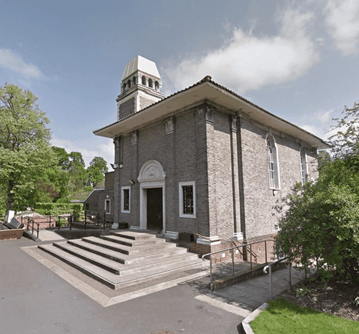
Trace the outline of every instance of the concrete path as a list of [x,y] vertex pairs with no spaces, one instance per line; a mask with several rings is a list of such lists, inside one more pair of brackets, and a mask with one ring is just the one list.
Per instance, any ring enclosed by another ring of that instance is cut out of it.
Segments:
[[66,240],[54,231],[50,230],[40,230],[39,233],[39,239],[42,241],[55,241]]
[[[208,288],[209,277],[194,277],[188,282],[173,277],[167,282],[159,281],[122,291],[114,291],[92,280],[86,276],[58,261],[44,258],[40,261],[26,253],[23,247],[36,246],[38,242],[23,238],[19,240],[0,241],[0,312],[1,316],[0,333],[77,333],[165,334],[184,333],[198,334],[237,333],[242,320],[255,309],[269,299],[268,274],[212,293]],[[274,294],[288,288],[288,269],[273,272]],[[302,274],[293,273],[293,283],[302,278]],[[36,252],[36,247],[31,247],[31,252]]]

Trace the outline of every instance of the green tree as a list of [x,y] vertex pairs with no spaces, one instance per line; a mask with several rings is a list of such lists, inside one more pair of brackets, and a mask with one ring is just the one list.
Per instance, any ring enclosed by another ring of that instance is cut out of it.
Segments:
[[70,193],[73,193],[79,190],[79,189],[83,189],[86,185],[87,175],[85,167],[85,164],[81,153],[79,152],[71,152],[69,155],[69,165],[68,169],[69,175],[69,189]]
[[279,208],[282,215],[279,225],[280,229],[276,241],[277,250],[289,256],[292,261],[306,265],[314,262],[324,278],[331,278],[334,274],[350,280],[355,284],[359,283],[359,169],[359,128],[358,111],[359,107],[356,103],[353,108],[345,108],[343,118],[337,121],[337,134],[331,138],[332,149],[330,155],[324,153],[319,156],[319,177],[316,182],[308,183],[303,186],[297,184]]
[[46,117],[44,112],[40,110],[37,104],[38,99],[33,93],[28,90],[24,91],[15,85],[5,83],[4,87],[0,87],[0,188],[3,189],[6,200],[6,206],[7,210],[17,209],[21,207],[29,205],[44,171],[48,166],[53,164],[55,157],[49,145],[50,135],[50,131],[47,127],[49,121]]
[[88,184],[89,184],[93,187],[98,183],[104,179],[104,174],[108,172],[107,163],[102,157],[96,157],[90,162],[90,166],[87,169]]

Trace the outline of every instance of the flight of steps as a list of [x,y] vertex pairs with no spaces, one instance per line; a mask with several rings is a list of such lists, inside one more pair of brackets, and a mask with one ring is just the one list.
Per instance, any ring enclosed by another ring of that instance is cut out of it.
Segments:
[[206,267],[196,254],[192,253],[188,253],[186,248],[178,247],[173,243],[167,242],[162,238],[157,238],[155,234],[130,231],[119,232],[115,231],[108,235],[103,235],[100,237],[86,237],[50,244],[38,245],[40,249],[58,258],[91,277],[116,290],[120,288],[144,282],[181,271],[192,269],[206,269]]

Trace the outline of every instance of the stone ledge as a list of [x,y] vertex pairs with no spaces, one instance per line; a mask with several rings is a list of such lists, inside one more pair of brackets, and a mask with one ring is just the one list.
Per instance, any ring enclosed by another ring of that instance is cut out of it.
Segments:
[[242,321],[242,327],[245,334],[255,334],[252,329],[250,323],[251,322],[269,305],[266,303],[264,303],[258,308],[254,311]]

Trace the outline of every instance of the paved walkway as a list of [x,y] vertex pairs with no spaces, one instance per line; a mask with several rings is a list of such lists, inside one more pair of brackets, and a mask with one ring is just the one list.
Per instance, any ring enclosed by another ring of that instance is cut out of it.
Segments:
[[[182,333],[237,333],[241,321],[262,304],[270,299],[269,288],[269,276],[265,275],[213,292],[208,289],[209,277],[198,277],[186,282],[172,277],[170,282],[157,281],[148,285],[117,292],[104,287],[99,283],[91,283],[91,279],[75,270],[67,272],[61,261],[42,259],[36,261],[19,247],[35,246],[40,243],[25,238],[18,240],[0,242],[0,263],[1,269],[0,300],[0,312],[7,315],[0,323],[0,333],[61,333],[65,332],[78,333],[119,333],[123,334]],[[272,273],[273,297],[289,287],[288,268]],[[44,243],[61,239],[55,232],[47,231],[40,236]],[[304,278],[304,273],[292,270],[292,284]],[[51,267],[46,266],[46,262],[51,262]]]

